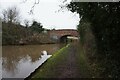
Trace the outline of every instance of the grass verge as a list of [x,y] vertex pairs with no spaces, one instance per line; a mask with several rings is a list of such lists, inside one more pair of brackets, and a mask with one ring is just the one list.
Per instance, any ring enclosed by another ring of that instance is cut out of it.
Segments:
[[[62,48],[58,51],[53,54],[52,57],[51,57],[47,60],[48,61],[44,63],[40,68],[40,70],[39,68],[35,74],[34,72],[34,76],[33,74],[32,78],[54,78],[58,76],[59,76],[60,73],[55,71],[57,69],[55,69],[57,65],[61,63],[62,62],[65,62],[65,59],[67,56],[66,52],[67,54],[67,50],[69,46],[69,43],[68,45]],[[63,64],[61,64],[61,65],[62,65]]]
[[80,74],[81,72],[81,77],[84,78],[91,78],[91,71],[90,67],[87,56],[86,55],[82,46],[81,45],[80,43],[78,46],[77,44],[78,51],[77,58]]

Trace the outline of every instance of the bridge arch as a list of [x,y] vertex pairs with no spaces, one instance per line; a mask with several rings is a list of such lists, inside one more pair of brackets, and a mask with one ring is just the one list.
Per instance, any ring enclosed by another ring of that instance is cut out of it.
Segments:
[[77,38],[79,35],[77,31],[78,30],[70,29],[63,29],[59,30],[50,30],[48,33],[52,41],[53,40],[56,42],[68,42],[68,38],[70,40],[74,40],[76,36]]
[[59,38],[59,39],[61,43],[67,43],[68,42],[68,38],[66,37],[70,36],[74,36],[72,35],[64,35]]

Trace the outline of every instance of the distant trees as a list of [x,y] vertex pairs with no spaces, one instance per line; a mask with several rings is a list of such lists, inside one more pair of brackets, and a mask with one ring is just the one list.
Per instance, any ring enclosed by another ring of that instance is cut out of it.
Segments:
[[33,21],[32,26],[31,24],[30,28],[33,32],[42,33],[40,32],[44,31],[43,25],[42,24],[37,22],[38,21]]
[[[2,20],[2,45],[6,45],[17,44],[21,44],[21,42],[25,44],[36,44],[43,43],[47,43],[51,42],[51,41],[47,34],[47,29],[44,29],[42,24],[36,21],[33,21],[33,22],[30,26],[29,21],[30,20],[25,19],[24,22],[25,26],[21,25],[20,22],[20,14],[19,10],[15,7],[11,7],[7,9],[5,9],[3,10],[2,15],[3,15]],[[44,40],[43,38],[44,36]]]
[[3,15],[3,20],[4,22],[15,23],[19,23],[20,21],[20,14],[18,9],[16,8],[18,7],[11,7],[5,10],[5,8],[2,13]]
[[3,17],[2,21],[3,19],[2,26],[2,44],[14,44],[21,38],[21,34],[18,34],[22,31],[20,30],[24,31],[21,29],[20,20],[19,10],[15,7],[9,7],[11,8],[4,9],[2,13]]

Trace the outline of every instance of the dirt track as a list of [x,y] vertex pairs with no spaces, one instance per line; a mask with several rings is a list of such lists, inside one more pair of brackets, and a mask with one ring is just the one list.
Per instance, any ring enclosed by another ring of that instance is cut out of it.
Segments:
[[66,62],[62,64],[57,66],[56,68],[60,70],[61,72],[62,70],[62,74],[57,77],[60,78],[76,78],[80,77],[79,66],[78,67],[77,55],[78,51],[76,47],[73,47],[76,45],[73,45],[69,47],[68,51],[68,55],[65,61]]

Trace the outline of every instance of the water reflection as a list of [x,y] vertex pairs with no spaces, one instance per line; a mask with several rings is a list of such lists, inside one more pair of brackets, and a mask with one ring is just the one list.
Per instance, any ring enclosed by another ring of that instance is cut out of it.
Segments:
[[58,44],[51,44],[49,45],[33,45],[17,46],[3,46],[2,51],[3,51],[2,58],[3,59],[2,64],[2,75],[3,73],[2,77],[5,78],[21,78],[26,77],[29,73],[30,75],[31,71],[39,66],[41,62],[40,59],[41,59],[40,56],[42,54],[41,51],[45,50],[49,53],[47,54],[51,54],[53,53],[62,47],[64,45]]

